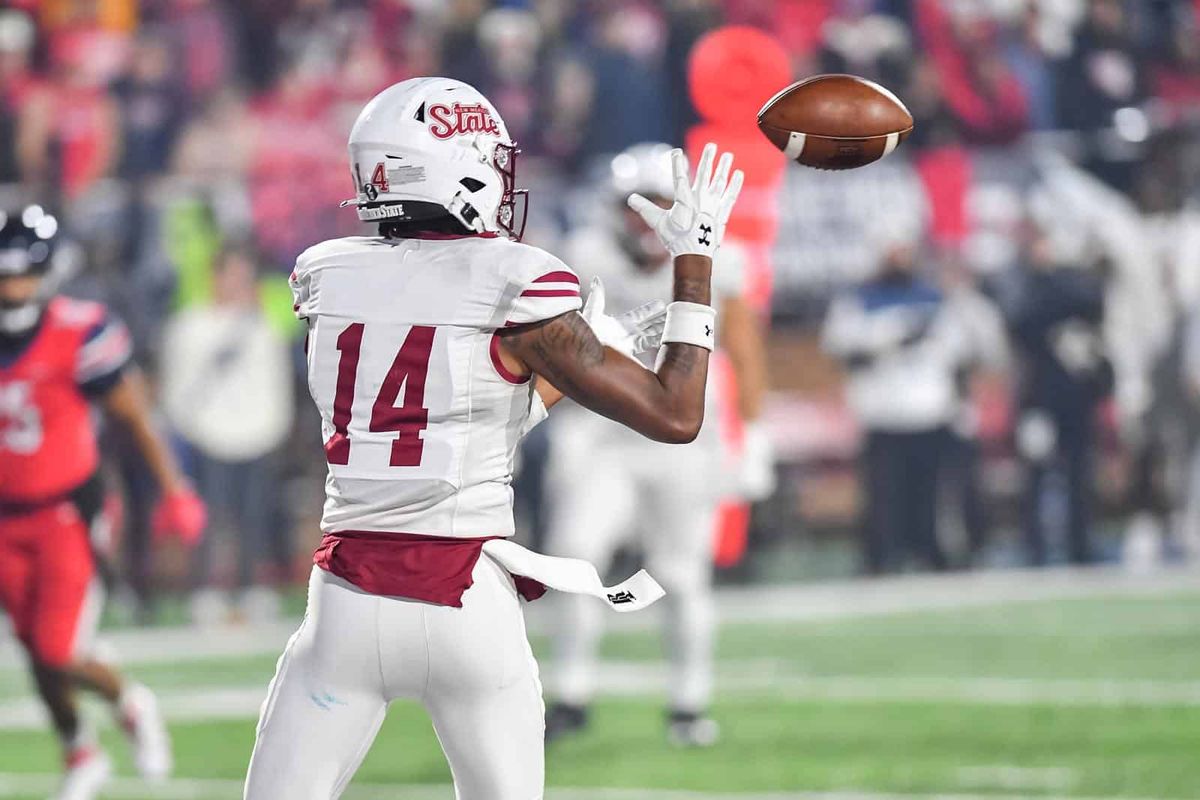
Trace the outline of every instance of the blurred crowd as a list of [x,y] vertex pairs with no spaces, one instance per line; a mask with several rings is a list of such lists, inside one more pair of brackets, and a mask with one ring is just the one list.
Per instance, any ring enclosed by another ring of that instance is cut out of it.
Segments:
[[[914,135],[887,163],[844,175],[789,168],[779,194],[781,224],[772,262],[774,414],[785,464],[859,463],[864,482],[849,516],[863,518],[863,561],[871,571],[977,562],[990,546],[996,494],[1020,495],[1019,541],[1029,561],[1096,560],[1097,489],[1120,485],[1125,509],[1138,511],[1125,550],[1147,557],[1200,536],[1200,509],[1188,506],[1193,415],[1200,388],[1200,209],[1200,3],[1195,0],[33,0],[10,0],[0,12],[0,200],[35,200],[57,210],[87,257],[71,291],[107,300],[128,323],[194,480],[214,510],[214,534],[182,572],[194,588],[290,581],[300,551],[289,532],[312,529],[323,466],[309,458],[320,438],[304,392],[296,325],[288,309],[286,277],[296,255],[316,240],[363,231],[353,214],[336,208],[350,193],[344,138],[358,110],[379,88],[410,76],[440,74],[471,82],[493,100],[524,152],[521,179],[535,189],[528,240],[555,250],[612,154],[643,141],[682,142],[697,116],[688,95],[688,56],[696,40],[721,25],[747,25],[771,32],[787,50],[795,77],[837,70],[876,79],[902,96],[917,120]],[[143,594],[156,573],[140,519],[147,491],[137,466],[118,457],[129,513],[126,574]],[[829,485],[802,471],[763,524],[790,532],[814,524],[804,487]],[[946,512],[954,511],[968,545],[947,553]],[[840,370],[822,372],[818,351],[788,344],[817,336]],[[798,430],[815,415],[835,420],[823,438]]]

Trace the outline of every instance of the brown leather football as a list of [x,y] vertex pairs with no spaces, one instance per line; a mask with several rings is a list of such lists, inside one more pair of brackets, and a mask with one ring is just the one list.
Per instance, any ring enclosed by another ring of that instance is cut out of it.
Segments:
[[785,88],[768,101],[758,113],[758,126],[767,138],[790,158],[804,165],[821,169],[840,170],[862,167],[888,155],[912,132],[914,122],[911,113],[892,92],[873,82],[856,76],[832,74],[812,77]]

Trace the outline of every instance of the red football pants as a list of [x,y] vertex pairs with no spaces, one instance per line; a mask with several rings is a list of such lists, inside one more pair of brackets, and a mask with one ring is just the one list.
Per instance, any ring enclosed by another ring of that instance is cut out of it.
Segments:
[[66,501],[31,510],[0,511],[0,604],[10,617],[18,637],[35,661],[51,667],[63,667],[85,653],[91,644],[99,621],[103,595],[85,525],[71,503]]

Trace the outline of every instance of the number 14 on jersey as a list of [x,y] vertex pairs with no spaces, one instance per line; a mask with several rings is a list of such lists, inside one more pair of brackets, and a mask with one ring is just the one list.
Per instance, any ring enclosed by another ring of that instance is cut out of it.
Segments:
[[[412,326],[398,350],[373,402],[368,429],[371,433],[392,432],[398,434],[391,444],[390,467],[415,467],[421,464],[424,446],[421,434],[428,425],[428,410],[425,406],[425,387],[436,328],[429,326]],[[350,431],[365,323],[352,323],[339,334],[336,341],[339,357],[332,418],[334,433],[325,444],[325,452],[329,464],[349,465],[353,443]],[[402,390],[404,398],[400,406],[396,405]]]

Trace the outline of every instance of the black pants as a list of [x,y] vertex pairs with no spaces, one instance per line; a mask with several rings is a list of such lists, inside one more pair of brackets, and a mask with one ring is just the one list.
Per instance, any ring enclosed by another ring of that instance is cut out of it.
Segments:
[[[1056,420],[1057,448],[1054,457],[1048,461],[1029,465],[1026,505],[1026,538],[1030,562],[1038,567],[1048,562],[1047,517],[1058,516],[1066,529],[1067,555],[1071,563],[1084,564],[1092,562],[1095,557],[1091,540],[1091,528],[1094,499],[1095,464],[1094,449],[1095,442],[1092,421],[1093,408],[1086,408],[1073,418],[1061,416]],[[1052,482],[1056,478],[1062,481],[1065,499],[1063,514],[1055,515],[1049,512]]]
[[948,430],[941,468],[950,507],[959,520],[966,538],[966,552],[954,556],[960,556],[964,566],[972,564],[980,555],[987,544],[989,529],[989,521],[981,478],[982,456],[980,443],[976,439]]
[[292,551],[290,533],[277,511],[278,503],[279,464],[274,454],[243,462],[228,462],[210,458],[197,451],[194,464],[198,489],[210,509],[210,526],[194,555],[192,581],[196,588],[211,586],[213,582],[215,532],[220,528],[233,535],[237,550],[236,583],[238,589],[245,589],[255,581],[258,564],[264,563],[272,567],[271,582],[286,581],[290,570]]
[[947,569],[947,559],[938,540],[936,527],[938,476],[947,434],[943,427],[930,430],[910,432],[868,431],[863,458],[863,486],[866,510],[863,531],[863,550],[866,572],[877,574],[897,570],[910,557],[929,569],[942,570]]

